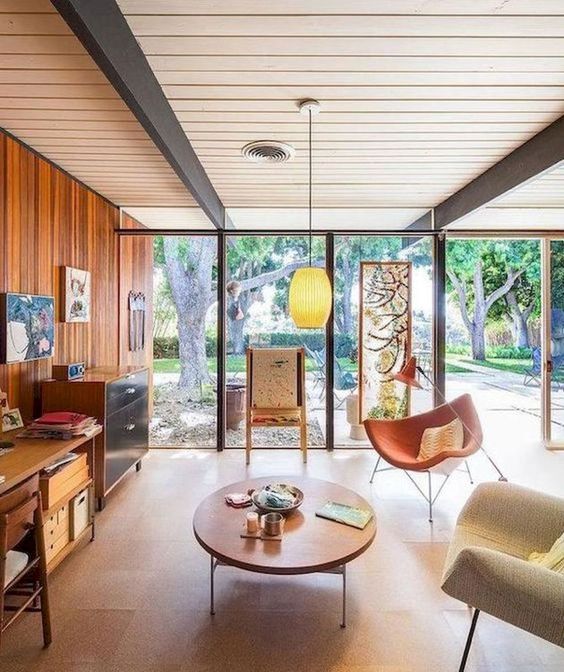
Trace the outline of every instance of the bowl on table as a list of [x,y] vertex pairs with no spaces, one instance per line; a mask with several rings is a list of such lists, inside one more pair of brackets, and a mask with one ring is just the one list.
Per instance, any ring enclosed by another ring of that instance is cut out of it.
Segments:
[[303,493],[300,489],[293,485],[281,483],[271,483],[259,489],[254,490],[251,494],[252,502],[259,511],[264,513],[273,512],[284,514],[290,513],[298,509],[302,503],[304,497]]

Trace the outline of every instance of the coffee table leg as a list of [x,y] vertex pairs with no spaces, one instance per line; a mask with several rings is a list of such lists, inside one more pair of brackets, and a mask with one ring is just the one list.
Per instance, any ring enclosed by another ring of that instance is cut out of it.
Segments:
[[214,598],[214,582],[215,564],[213,555],[210,555],[210,615],[215,615]]
[[342,579],[343,583],[342,602],[342,618],[341,627],[344,628],[346,627],[346,564],[342,566]]

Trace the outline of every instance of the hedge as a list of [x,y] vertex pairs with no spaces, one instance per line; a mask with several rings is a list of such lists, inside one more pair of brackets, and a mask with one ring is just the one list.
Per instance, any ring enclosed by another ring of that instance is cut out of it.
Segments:
[[[323,332],[301,334],[297,333],[275,333],[261,337],[261,344],[265,346],[280,347],[297,347],[305,345],[312,350],[322,350],[325,345],[325,338]],[[177,359],[179,355],[178,336],[171,337],[157,337],[153,339],[153,353],[155,359]],[[348,334],[335,334],[335,355],[340,358],[350,357],[356,347],[356,339]],[[206,335],[206,356],[211,357],[216,356],[217,338]],[[245,335],[245,348],[249,342],[249,337]],[[230,350],[228,342],[228,351]]]

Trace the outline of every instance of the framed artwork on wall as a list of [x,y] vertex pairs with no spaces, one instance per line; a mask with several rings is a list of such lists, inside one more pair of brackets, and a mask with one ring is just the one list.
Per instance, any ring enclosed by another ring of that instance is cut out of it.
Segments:
[[399,372],[411,353],[411,262],[377,262],[367,261],[360,264],[359,343],[359,422],[369,417],[380,419],[396,419],[409,415],[410,399],[410,388],[392,379],[392,375]]
[[54,352],[54,297],[48,296],[11,293],[2,293],[0,297],[0,362],[9,364],[53,357]]
[[63,299],[64,311],[63,320],[66,322],[90,322],[91,292],[91,274],[87,271],[71,267],[64,266],[63,279],[64,284],[63,293]]

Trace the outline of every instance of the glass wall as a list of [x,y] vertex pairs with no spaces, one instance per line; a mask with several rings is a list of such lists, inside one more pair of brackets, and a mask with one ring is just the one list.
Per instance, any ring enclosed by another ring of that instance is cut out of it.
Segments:
[[217,236],[154,236],[153,303],[154,307],[153,351],[154,359],[153,392],[153,415],[150,427],[150,442],[151,446],[213,447],[217,446],[217,292]]
[[[382,262],[401,261],[410,263],[410,279],[407,290],[410,296],[410,304],[407,309],[411,318],[407,336],[409,349],[428,376],[432,379],[432,350],[433,334],[432,325],[433,303],[432,242],[430,238],[413,239],[390,236],[335,236],[334,309],[334,442],[336,447],[369,447],[363,427],[358,424],[359,412],[359,350],[362,346],[359,336],[359,313],[361,302],[360,271],[361,262]],[[376,417],[398,417],[403,414],[402,401],[409,399],[409,413],[417,413],[432,407],[432,392],[428,384],[420,391],[398,383],[391,387],[388,376],[382,385],[378,404],[366,412]],[[365,369],[365,375],[372,379],[372,372]],[[383,399],[387,391],[389,398]],[[383,318],[386,323],[390,316]]]
[[551,440],[552,444],[564,445],[564,240],[551,240],[550,245],[550,302],[551,306],[550,315],[550,342],[552,366],[552,371],[550,379],[550,416],[551,424],[550,428]]
[[[246,383],[246,348],[250,346],[259,347],[276,347],[303,346],[306,351],[306,380],[308,431],[308,446],[325,447],[325,330],[298,330],[288,313],[288,289],[293,272],[308,263],[309,241],[307,236],[299,235],[276,236],[230,235],[226,241],[226,332],[227,336],[226,361],[226,430],[225,443],[227,447],[243,447],[245,440],[245,421],[243,415],[244,390]],[[299,445],[299,430],[292,428],[254,428],[253,433],[253,447],[290,447]],[[312,242],[312,264],[325,266],[325,236],[314,236]]]

